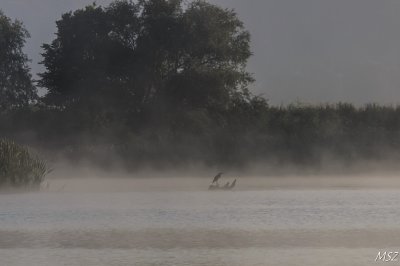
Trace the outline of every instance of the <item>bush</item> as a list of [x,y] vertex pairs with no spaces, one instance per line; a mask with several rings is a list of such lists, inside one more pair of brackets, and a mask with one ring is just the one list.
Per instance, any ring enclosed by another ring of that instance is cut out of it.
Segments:
[[35,188],[39,188],[44,179],[45,175],[50,172],[45,162],[40,159],[36,156],[31,154],[26,147],[21,146],[9,140],[0,139],[0,187],[9,187],[20,188],[24,187]]

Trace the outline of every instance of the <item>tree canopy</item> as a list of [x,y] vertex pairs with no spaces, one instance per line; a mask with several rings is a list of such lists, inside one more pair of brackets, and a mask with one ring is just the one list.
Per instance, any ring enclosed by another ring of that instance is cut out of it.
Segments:
[[248,83],[252,81],[252,77],[245,69],[246,63],[251,54],[249,46],[250,36],[233,10],[224,9],[203,1],[196,1],[186,4],[179,0],[141,0],[136,3],[131,1],[116,1],[106,7],[92,5],[82,9],[64,14],[57,24],[57,34],[53,43],[44,45],[43,61],[46,71],[41,74],[40,86],[49,89],[44,101],[48,104],[62,109],[71,107],[92,110],[97,116],[102,112],[136,115],[162,114],[166,112],[181,111],[197,109],[218,110],[225,110],[237,94],[246,93]]
[[[334,161],[342,170],[362,162],[390,162],[387,166],[397,168],[400,157],[400,107],[371,105],[356,107],[350,104],[269,106],[265,98],[252,95],[247,88],[253,77],[244,69],[251,54],[249,46],[250,36],[233,10],[221,8],[203,1],[186,2],[179,0],[140,0],[136,1],[116,1],[105,7],[93,5],[63,15],[57,23],[57,35],[51,43],[44,45],[43,62],[46,69],[40,76],[40,85],[49,91],[36,105],[29,105],[37,97],[22,49],[28,34],[20,22],[11,20],[0,13],[0,136],[33,146],[44,151],[53,160],[59,158],[73,162],[91,162],[102,167],[112,167],[114,162],[129,169],[140,169],[148,166],[153,167],[186,166],[192,163],[224,168],[238,167],[260,163],[278,172],[287,168],[288,163],[303,169],[331,169]],[[15,182],[10,180],[8,168],[2,172],[6,183],[19,183],[19,173]],[[15,148],[16,153],[7,153],[6,159],[18,160],[21,150]],[[23,168],[15,163],[13,175]],[[12,146],[3,144],[3,151]]]
[[17,20],[13,21],[2,13],[0,9],[0,111],[10,110],[10,109],[27,105],[32,101],[36,99],[36,89],[33,85],[28,64],[28,58],[23,52],[23,48],[26,40],[29,36],[29,34],[21,22]]

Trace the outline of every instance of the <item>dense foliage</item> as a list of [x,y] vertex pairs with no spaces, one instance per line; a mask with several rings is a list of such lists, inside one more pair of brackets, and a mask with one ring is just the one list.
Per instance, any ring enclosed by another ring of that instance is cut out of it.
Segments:
[[30,103],[37,97],[36,93],[36,89],[33,85],[27,64],[28,60],[27,56],[23,53],[22,49],[26,38],[30,36],[23,26],[21,22],[17,21],[13,21],[4,15],[0,9],[0,112],[28,105]]
[[250,166],[254,163],[262,164],[275,170],[280,168],[285,169],[288,165],[311,168],[317,170],[336,163],[337,170],[344,170],[362,162],[393,162],[393,167],[400,158],[400,107],[369,105],[358,107],[348,104],[325,105],[317,106],[299,104],[279,107],[268,106],[264,101],[255,99],[249,102],[241,102],[234,105],[223,115],[214,120],[201,113],[185,114],[184,119],[179,120],[181,129],[174,131],[161,127],[150,127],[140,132],[128,131],[121,125],[112,130],[100,129],[96,132],[66,133],[62,130],[74,131],[67,125],[63,125],[64,117],[62,111],[28,110],[11,113],[9,119],[20,122],[6,128],[6,123],[0,123],[2,130],[18,140],[33,143],[39,148],[45,149],[59,158],[77,161],[86,160],[105,167],[112,167],[114,162],[131,169],[141,168],[149,164],[153,166],[183,166],[192,163],[202,163],[223,168]]
[[[248,86],[252,79],[245,69],[247,61],[251,54],[249,47],[250,36],[234,12],[202,1],[184,3],[179,0],[141,0],[136,2],[128,1],[116,1],[106,7],[93,5],[64,15],[57,23],[57,35],[51,43],[44,45],[43,62],[46,69],[38,83],[49,91],[38,103],[28,105],[9,103],[17,107],[0,112],[0,135],[40,148],[53,159],[65,159],[76,162],[88,161],[104,167],[122,166],[132,170],[147,166],[172,167],[198,163],[218,167],[241,167],[255,163],[267,165],[277,169],[292,165],[316,169],[323,168],[325,163],[335,161],[343,169],[360,162],[400,160],[400,107],[369,105],[358,107],[348,104],[312,106],[299,104],[277,107],[269,106],[264,98],[249,94]],[[6,79],[0,75],[0,84]]]
[[176,122],[184,112],[220,112],[225,110],[230,102],[233,94],[247,91],[246,85],[253,80],[244,68],[247,60],[251,54],[249,48],[249,34],[233,11],[223,9],[202,1],[194,1],[183,8],[183,1],[149,0],[135,3],[128,1],[117,1],[105,8],[94,5],[63,15],[61,20],[57,21],[57,37],[52,43],[44,45],[43,62],[47,72],[42,73],[40,84],[49,90],[44,100],[46,104],[66,111],[77,119],[81,116],[84,121],[77,121],[87,127],[113,127],[115,119],[133,128],[142,127],[151,120],[153,124],[170,124]]
[[48,172],[48,169],[44,161],[41,160],[33,155],[24,147],[18,145],[11,141],[0,139],[0,187],[9,187],[18,188],[22,187],[39,188],[45,176]]

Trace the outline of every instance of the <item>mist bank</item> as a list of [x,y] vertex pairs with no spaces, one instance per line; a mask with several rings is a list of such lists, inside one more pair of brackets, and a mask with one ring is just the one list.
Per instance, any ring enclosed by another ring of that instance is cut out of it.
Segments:
[[400,157],[400,107],[370,104],[362,107],[356,107],[350,104],[312,105],[295,104],[287,106],[269,106],[266,101],[251,102],[235,105],[225,112],[213,112],[209,110],[193,110],[182,113],[172,113],[166,121],[156,120],[135,126],[126,124],[124,120],[116,120],[111,123],[86,123],[75,113],[47,108],[32,107],[0,113],[0,131],[2,136],[32,147],[54,164],[61,161],[76,166],[88,165],[106,170],[121,169],[128,171],[139,171],[149,169],[163,171],[168,170],[219,169],[268,175],[300,173],[311,174],[328,173],[358,173],[375,171],[386,172],[398,172]]
[[[202,168],[229,171],[260,172],[264,175],[303,173],[311,174],[347,172],[351,173],[381,169],[385,171],[397,171],[400,157],[400,107],[369,104],[359,108],[350,104],[270,106],[264,97],[252,94],[249,88],[255,79],[246,67],[251,54],[250,33],[235,12],[204,1],[188,1],[147,0],[135,2],[120,0],[103,7],[95,4],[63,14],[56,22],[57,29],[53,41],[42,45],[44,72],[38,74],[39,80],[33,81],[23,47],[29,35],[21,22],[12,20],[0,11],[0,35],[8,36],[7,45],[0,46],[0,56],[9,63],[0,66],[0,138],[6,138],[35,149],[54,164],[62,161],[75,166],[88,165],[106,170],[123,169],[130,172],[150,169],[159,171]],[[43,95],[38,95],[38,86],[47,92]]]

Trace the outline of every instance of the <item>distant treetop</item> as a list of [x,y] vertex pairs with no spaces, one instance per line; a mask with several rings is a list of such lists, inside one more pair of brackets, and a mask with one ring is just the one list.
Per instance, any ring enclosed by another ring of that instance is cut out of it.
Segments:
[[0,112],[11,109],[28,105],[31,102],[36,99],[36,89],[33,85],[28,64],[29,60],[22,50],[26,40],[29,36],[29,34],[21,22],[17,20],[13,21],[9,18],[0,10]]
[[223,110],[236,96],[248,93],[247,85],[254,80],[245,69],[247,61],[250,56],[250,35],[233,10],[225,9],[203,1],[195,1],[187,3],[180,0],[141,0],[137,2],[129,1],[115,1],[106,7],[94,5],[64,14],[57,24],[57,36],[50,44],[44,44],[43,63],[46,69],[41,75],[40,85],[48,89],[45,100],[48,104],[61,108],[71,107],[110,113],[123,112],[139,114],[148,111],[162,113],[166,111],[202,108]]

